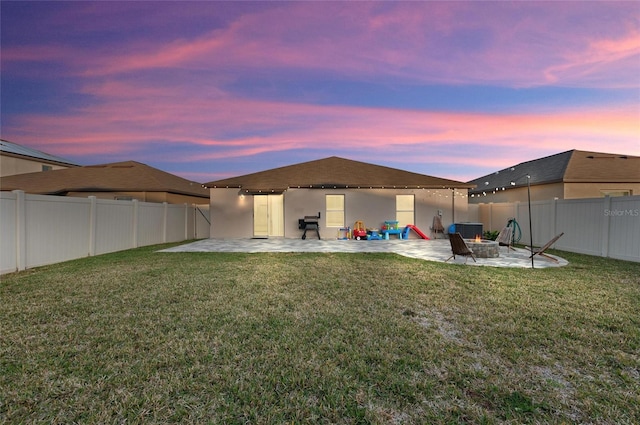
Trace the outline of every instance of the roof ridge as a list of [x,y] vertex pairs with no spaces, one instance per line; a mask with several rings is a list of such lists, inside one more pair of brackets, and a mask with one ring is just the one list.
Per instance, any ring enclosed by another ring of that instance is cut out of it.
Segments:
[[128,191],[165,192],[199,196],[205,198],[209,196],[201,184],[136,161],[121,161],[113,163],[63,169],[44,172],[29,173],[3,177],[1,181],[4,188],[20,189],[30,193],[59,193],[64,190],[83,191],[97,190],[106,191]]
[[382,165],[368,163],[335,156],[323,158],[238,176],[204,183],[208,187],[232,187],[260,191],[281,191],[293,187],[321,188],[327,186],[350,188],[369,187],[384,188],[405,187],[418,188],[422,187],[437,188],[449,187],[468,188],[468,184],[461,182],[427,175]]

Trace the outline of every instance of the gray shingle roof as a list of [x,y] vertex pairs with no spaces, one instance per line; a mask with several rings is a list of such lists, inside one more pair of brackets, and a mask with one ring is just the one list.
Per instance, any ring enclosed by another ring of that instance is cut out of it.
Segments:
[[[467,182],[476,185],[476,189],[470,190],[470,194],[496,189],[525,186],[527,185],[526,174],[531,176],[531,185],[536,185],[563,182],[640,182],[640,157],[575,150],[565,152],[518,164]],[[514,186],[510,185],[513,180],[517,184]]]
[[280,192],[290,188],[470,188],[472,185],[457,181],[439,178],[383,166],[375,165],[332,156],[328,158],[306,162],[226,179],[205,183],[205,187],[216,188],[241,188],[246,191],[253,192],[267,191]]
[[40,160],[45,162],[69,166],[79,166],[79,164],[70,161],[66,159],[30,148],[4,140],[0,139],[0,151],[4,153]]

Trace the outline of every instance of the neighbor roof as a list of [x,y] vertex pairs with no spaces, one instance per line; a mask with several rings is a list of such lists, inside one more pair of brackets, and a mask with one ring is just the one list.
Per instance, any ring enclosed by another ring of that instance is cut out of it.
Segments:
[[49,154],[33,149],[1,139],[0,140],[0,152],[13,156],[21,157],[38,160],[49,163],[67,166],[79,166],[79,165],[68,160],[54,155]]
[[512,180],[516,183],[515,187],[527,185],[526,175],[530,175],[530,185],[537,185],[564,182],[568,183],[583,182],[587,183],[604,182],[631,182],[636,183],[640,182],[640,157],[625,155],[575,150],[565,152],[522,163],[470,181],[469,183],[476,185],[476,189],[470,191],[470,193],[477,193],[498,188],[510,188]]
[[316,160],[226,179],[204,183],[207,188],[240,188],[248,192],[281,192],[289,188],[471,188],[473,185],[457,181],[439,178],[382,166],[332,156],[324,159]]
[[41,194],[63,195],[69,192],[106,192],[117,191],[140,192],[163,192],[203,197],[208,198],[210,193],[199,184],[135,161],[126,161],[106,164],[24,174],[0,178],[0,186],[2,190],[22,190],[28,193]]

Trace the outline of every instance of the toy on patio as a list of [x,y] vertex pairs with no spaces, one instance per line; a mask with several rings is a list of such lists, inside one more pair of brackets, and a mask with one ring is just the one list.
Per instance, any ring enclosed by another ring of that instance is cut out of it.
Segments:
[[402,233],[402,239],[409,239],[409,234],[412,229],[420,238],[427,240],[431,239],[425,234],[417,227],[411,224],[408,224],[404,229]]
[[393,220],[395,221],[388,220],[390,221],[385,221],[383,226],[382,229],[382,233],[384,237],[385,240],[389,240],[389,235],[398,235],[398,239],[403,239],[403,230],[399,229],[398,226],[398,221]]
[[363,222],[361,221],[356,221],[352,232],[352,237],[357,240],[362,240],[367,238],[367,231],[365,226]]
[[367,240],[380,240],[384,239],[383,235],[379,233],[379,229],[368,229],[367,234]]
[[344,228],[339,228],[338,232],[338,236],[337,239],[340,240],[349,240],[351,237],[351,231],[350,227],[342,227]]

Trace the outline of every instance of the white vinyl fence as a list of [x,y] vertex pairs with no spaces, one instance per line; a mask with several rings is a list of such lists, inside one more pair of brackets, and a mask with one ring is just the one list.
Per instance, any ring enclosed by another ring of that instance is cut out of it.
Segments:
[[[610,197],[586,199],[535,201],[531,203],[532,228],[534,246],[542,246],[556,235],[564,231],[564,234],[553,247],[559,250],[640,262],[640,196],[630,196],[628,197]],[[529,207],[527,202],[518,202],[514,203],[500,203],[478,204],[469,209],[469,219],[483,224],[484,230],[500,231],[507,223],[510,218],[515,218],[522,230],[522,237],[520,243],[528,245],[530,240],[529,223]]]
[[22,191],[0,192],[0,274],[6,273],[69,260],[150,245],[194,239],[208,238],[210,230],[209,217],[209,205],[181,205],[162,203],[148,203],[136,201],[121,201],[97,199],[93,197],[80,198],[26,194]]

